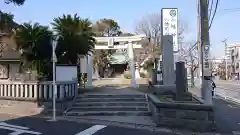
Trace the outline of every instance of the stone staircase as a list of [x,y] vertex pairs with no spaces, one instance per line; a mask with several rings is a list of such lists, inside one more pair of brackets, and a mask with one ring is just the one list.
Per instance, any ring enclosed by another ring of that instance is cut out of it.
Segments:
[[76,98],[75,103],[63,113],[68,116],[149,116],[150,114],[148,107],[147,99],[146,98],[144,94],[118,95],[120,94],[85,94]]

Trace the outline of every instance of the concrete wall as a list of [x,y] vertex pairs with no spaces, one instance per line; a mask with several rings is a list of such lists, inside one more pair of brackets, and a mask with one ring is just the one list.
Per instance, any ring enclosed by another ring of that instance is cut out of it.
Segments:
[[18,71],[20,70],[19,66],[20,66],[19,62],[15,61],[17,62],[1,62],[0,65],[0,83],[1,81],[16,80],[21,81],[26,80],[30,80],[34,81],[37,80],[37,73],[35,71],[31,71],[31,73],[22,72]]
[[195,131],[201,132],[205,132],[212,131],[216,130],[214,119],[214,114],[212,106],[207,106],[202,104],[192,103],[185,103],[169,102],[165,102],[161,101],[156,97],[154,95],[150,95],[148,96],[149,102],[149,107],[152,114],[152,118],[158,126],[164,126],[173,128],[188,129]]

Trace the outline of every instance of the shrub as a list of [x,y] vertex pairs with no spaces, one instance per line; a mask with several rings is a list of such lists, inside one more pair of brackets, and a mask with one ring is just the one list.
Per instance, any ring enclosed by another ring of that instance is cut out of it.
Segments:
[[125,71],[124,74],[124,78],[129,79],[131,79],[132,78],[131,73],[130,71]]
[[140,72],[140,77],[142,78],[146,78],[148,76],[144,73]]

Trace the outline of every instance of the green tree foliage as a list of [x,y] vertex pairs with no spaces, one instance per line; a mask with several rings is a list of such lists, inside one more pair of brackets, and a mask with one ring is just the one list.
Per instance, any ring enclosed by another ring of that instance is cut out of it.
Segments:
[[37,23],[25,23],[21,25],[20,25],[16,32],[15,38],[18,50],[21,50],[21,64],[24,69],[35,69],[38,73],[39,74],[43,74],[47,76],[49,75],[50,68],[49,65],[51,64],[52,48],[51,44],[52,40],[52,32],[48,30],[48,27],[40,25]]
[[74,16],[68,15],[64,15],[60,17],[54,19],[54,22],[52,23],[54,31],[55,31],[57,36],[59,37],[57,43],[56,54],[59,60],[59,63],[70,64],[76,64],[80,55],[88,55],[89,51],[93,51],[95,45],[95,41],[94,37],[95,35],[92,31],[91,22],[87,19],[81,19],[76,13]]
[[13,15],[9,13],[7,13],[0,11],[0,32],[8,33],[12,31],[12,30],[15,26],[16,25],[13,20],[14,19],[14,15]]
[[[122,34],[120,27],[117,22],[112,19],[101,19],[94,24],[93,29],[96,34],[96,36],[103,37],[107,37],[118,36]],[[94,66],[95,70],[97,67],[100,72],[100,75],[101,77],[103,73],[102,73],[107,67],[108,62],[109,64],[109,59],[107,58],[111,58],[111,56],[114,52],[115,54],[115,50],[109,49],[107,50],[95,50],[93,64],[94,62]]]
[[122,31],[121,33],[120,27],[118,23],[112,19],[108,19],[104,18],[105,19],[102,19],[96,22],[96,24],[94,26],[94,30],[96,34],[96,36],[100,36],[100,37],[104,36],[106,37],[117,36],[121,35]]
[[4,0],[5,3],[8,4],[12,3],[19,6],[24,4],[25,0]]

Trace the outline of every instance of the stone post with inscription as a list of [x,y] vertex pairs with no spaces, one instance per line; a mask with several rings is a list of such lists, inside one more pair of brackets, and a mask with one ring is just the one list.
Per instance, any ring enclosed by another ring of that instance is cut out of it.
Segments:
[[178,57],[177,55],[179,50],[178,41],[178,12],[177,8],[163,8],[161,12],[162,20],[161,26],[162,24],[162,37],[161,41],[162,52],[163,70],[163,84],[166,85],[175,85],[175,73],[174,68],[175,70],[175,64],[173,64],[177,61]]

